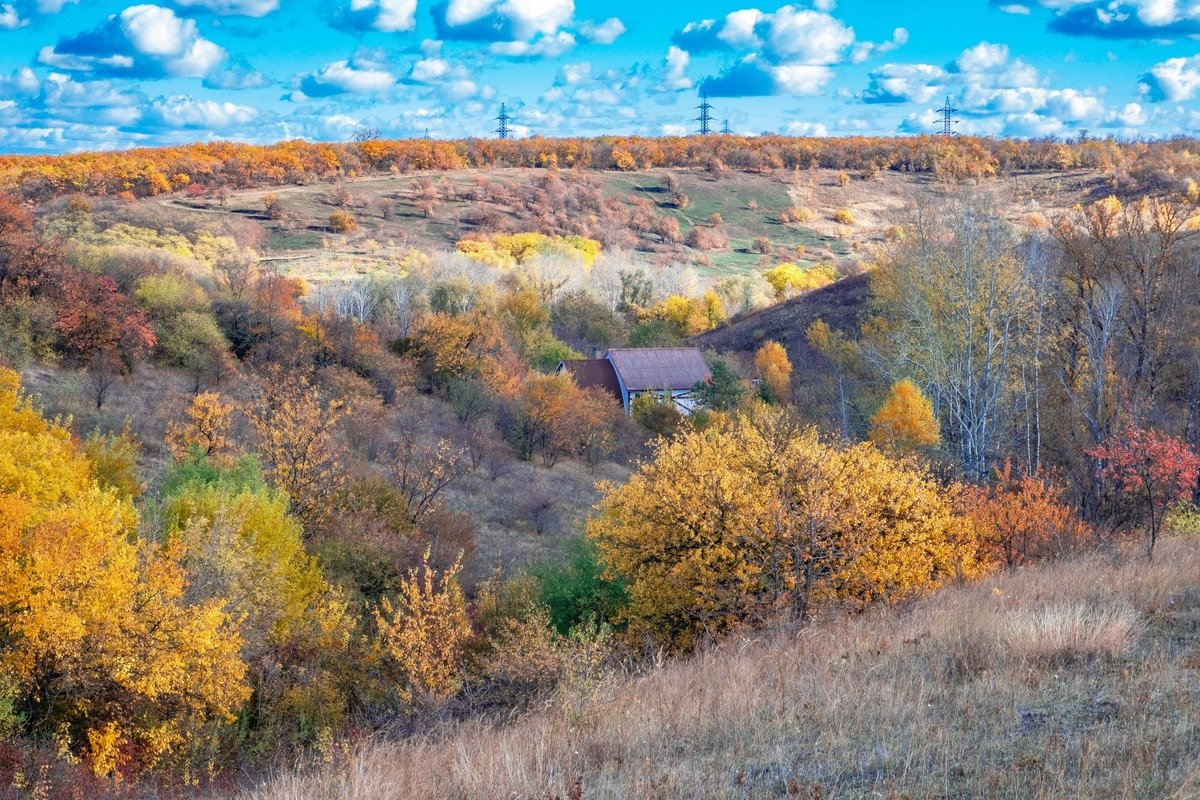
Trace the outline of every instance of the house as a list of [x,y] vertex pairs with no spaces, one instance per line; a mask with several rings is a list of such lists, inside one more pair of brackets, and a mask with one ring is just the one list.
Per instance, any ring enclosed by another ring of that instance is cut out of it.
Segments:
[[607,351],[602,358],[573,360],[560,363],[558,371],[571,373],[581,388],[599,388],[619,398],[627,413],[637,396],[649,393],[662,397],[669,396],[681,412],[689,414],[701,404],[692,394],[696,383],[711,380],[711,374],[700,351],[695,348],[615,348]]

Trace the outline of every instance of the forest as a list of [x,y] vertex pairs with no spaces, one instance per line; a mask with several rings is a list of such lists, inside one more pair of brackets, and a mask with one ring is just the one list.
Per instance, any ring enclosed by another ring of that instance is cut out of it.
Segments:
[[[605,749],[613,707],[655,706],[644,681],[702,681],[705,666],[746,688],[757,713],[713,703],[739,725],[775,702],[751,652],[803,684],[791,641],[856,666],[868,651],[889,671],[918,647],[921,678],[962,687],[1039,666],[1129,675],[1135,664],[1172,664],[1169,688],[1189,716],[1172,730],[1134,728],[1162,757],[1123,778],[1127,792],[1166,790],[1194,767],[1178,736],[1196,737],[1196,581],[1169,569],[1195,563],[1200,490],[1200,151],[1194,141],[712,138],[290,142],[265,147],[220,143],[117,153],[0,159],[0,798],[309,797],[303,783],[376,747],[410,777],[453,752],[488,772],[474,747],[545,726]],[[689,387],[695,410],[651,390],[623,403],[558,366],[620,348],[671,351],[700,348],[711,377]],[[617,767],[574,750],[576,772],[413,790],[412,796],[578,796]],[[809,774],[782,779],[785,795],[881,787],[883,779]],[[1037,616],[1066,587],[1076,587],[1063,615]],[[988,613],[973,633],[954,619]]]

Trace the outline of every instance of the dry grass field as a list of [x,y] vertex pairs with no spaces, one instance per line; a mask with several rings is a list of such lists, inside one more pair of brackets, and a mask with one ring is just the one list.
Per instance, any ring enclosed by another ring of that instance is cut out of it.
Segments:
[[1167,539],[1151,563],[1139,547],[1092,554],[1081,560],[1004,573],[984,582],[946,590],[906,608],[881,609],[854,619],[831,617],[801,632],[731,640],[718,648],[632,676],[582,674],[543,706],[507,722],[448,724],[440,733],[416,740],[362,742],[350,752],[330,753],[327,763],[282,774],[245,791],[241,800],[402,800],[492,798],[1105,798],[1200,798],[1200,540]]

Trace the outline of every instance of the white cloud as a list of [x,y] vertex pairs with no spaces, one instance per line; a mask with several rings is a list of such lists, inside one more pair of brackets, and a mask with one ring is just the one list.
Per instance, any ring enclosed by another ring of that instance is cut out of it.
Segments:
[[369,27],[380,32],[407,32],[415,29],[417,0],[350,0],[349,9],[353,15],[375,15],[370,18]]
[[575,37],[571,34],[564,31],[560,31],[550,35],[542,35],[532,42],[517,40],[492,43],[489,48],[490,52],[496,55],[514,58],[553,57],[560,56],[574,47],[576,43]]
[[324,66],[316,72],[299,79],[299,89],[304,95],[298,99],[309,97],[322,97],[345,93],[365,93],[386,91],[396,83],[396,79],[391,72],[376,62],[356,58],[353,62],[349,60],[336,61]]
[[1004,13],[1012,15],[1024,15],[1026,16],[1031,14],[1031,9],[1026,5],[1013,3],[999,6],[999,10]]
[[864,98],[867,102],[886,103],[910,102],[921,103],[929,102],[950,80],[950,76],[940,67],[928,64],[898,64],[891,63],[880,66],[870,74],[870,84]]
[[1155,65],[1140,78],[1140,86],[1152,101],[1168,101],[1172,102],[1190,100],[1200,88],[1200,55],[1183,58],[1172,58]]
[[173,0],[179,5],[185,7],[199,7],[216,14],[223,15],[237,15],[257,18],[265,16],[279,8],[279,0]]
[[833,70],[826,66],[814,65],[785,65],[772,68],[771,72],[780,93],[795,96],[815,96],[821,94],[825,86],[834,76]]
[[583,22],[579,28],[579,33],[588,41],[595,44],[609,45],[626,32],[626,28],[623,22],[617,17],[611,17],[599,23],[588,21]]
[[793,121],[788,123],[783,130],[786,135],[795,136],[818,137],[827,137],[829,134],[826,124],[821,123]]
[[[61,40],[58,45],[40,48],[38,59],[40,63],[66,70],[102,72],[106,74],[133,77],[203,77],[226,57],[226,51],[211,41],[202,37],[194,20],[178,17],[173,10],[149,3],[129,7],[111,17],[98,30]],[[112,49],[104,53],[97,43]]]
[[768,40],[769,47],[780,59],[803,65],[828,65],[840,63],[843,54],[855,41],[854,31],[839,20],[825,13],[784,5],[772,16]]
[[1009,54],[1008,46],[1001,44],[993,44],[985,41],[963,51],[955,63],[961,72],[981,72],[991,70],[1003,65],[1007,62]]
[[0,5],[0,29],[7,30],[14,30],[25,26],[29,24],[29,20],[21,17],[14,6],[9,4]]
[[421,83],[429,83],[438,81],[448,76],[451,71],[451,65],[447,60],[440,58],[426,58],[415,61],[407,77],[413,81]]
[[574,85],[582,83],[591,77],[591,65],[588,61],[587,62],[575,63],[563,64],[560,68],[554,82],[559,85]]
[[672,44],[669,48],[665,57],[665,71],[663,84],[666,89],[674,91],[679,91],[691,89],[694,83],[686,74],[690,60],[689,53]]
[[165,126],[173,128],[195,128],[220,130],[246,124],[256,119],[260,112],[249,106],[210,100],[201,100],[190,96],[176,95],[169,97],[159,97],[150,104],[149,112],[151,116]]
[[688,135],[688,130],[686,126],[678,123],[663,123],[660,127],[660,133],[665,136],[670,136],[679,137]]
[[557,33],[561,27],[572,19],[574,12],[574,0],[449,0],[445,10],[445,24],[451,27],[460,27],[485,20],[488,16],[494,16],[507,25],[513,41],[528,41],[539,34],[548,36]]

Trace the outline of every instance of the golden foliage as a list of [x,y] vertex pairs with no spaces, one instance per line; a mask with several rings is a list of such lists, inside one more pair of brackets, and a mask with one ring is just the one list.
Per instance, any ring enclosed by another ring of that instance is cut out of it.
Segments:
[[550,235],[534,232],[525,232],[505,235],[496,235],[485,238],[471,238],[460,240],[456,246],[457,250],[471,258],[497,268],[508,269],[528,262],[536,256],[556,254],[582,260],[585,265],[591,266],[601,251],[600,242],[577,235]]
[[183,460],[193,447],[211,459],[221,460],[233,450],[228,436],[231,428],[232,404],[223,402],[217,392],[204,392],[195,396],[185,414],[187,419],[183,422],[172,421],[167,424],[166,442],[175,460]]
[[881,446],[902,453],[909,453],[923,448],[937,446],[941,441],[940,429],[930,400],[910,379],[902,379],[894,384],[887,399],[872,419],[870,433],[871,440]]
[[457,577],[462,565],[457,561],[438,578],[429,563],[427,550],[420,566],[409,571],[408,577],[401,581],[395,605],[385,598],[374,614],[379,631],[379,643],[385,655],[397,669],[402,683],[400,694],[405,701],[420,705],[434,705],[455,695],[462,685],[461,664],[472,633],[462,592]]
[[287,494],[301,519],[310,523],[318,523],[326,519],[333,509],[334,500],[344,482],[342,445],[337,429],[339,423],[349,412],[341,400],[323,400],[307,378],[272,366],[257,384],[257,397],[245,407],[245,413],[257,437],[257,450],[263,461],[269,482]]
[[763,343],[755,353],[755,367],[762,381],[765,392],[770,399],[777,401],[787,401],[791,395],[791,382],[792,366],[785,348],[779,343],[772,340]]
[[780,300],[789,298],[797,293],[819,289],[833,282],[836,276],[833,268],[828,265],[820,265],[804,269],[792,262],[783,262],[762,274],[774,291],[776,299]]
[[868,442],[848,448],[827,444],[781,411],[762,408],[725,426],[686,430],[672,440],[660,442],[653,460],[639,468],[624,486],[605,485],[599,515],[587,527],[609,569],[630,580],[630,605],[625,613],[634,637],[645,636],[683,650],[741,624],[759,624],[782,612],[805,618],[816,604],[835,599],[860,605],[875,601],[895,601],[920,593],[954,576],[978,571],[968,525],[954,514],[935,482],[916,466],[891,459]]
[[94,483],[95,465],[76,450],[66,429],[42,419],[20,394],[16,373],[0,370],[0,671],[12,680],[24,706],[32,711],[25,725],[43,733],[65,734],[67,746],[86,753],[97,774],[147,769],[205,736],[212,723],[231,720],[233,712],[249,695],[239,654],[240,640],[219,600],[190,604],[183,599],[188,586],[179,548],[162,549],[136,540],[138,516],[129,498]]

